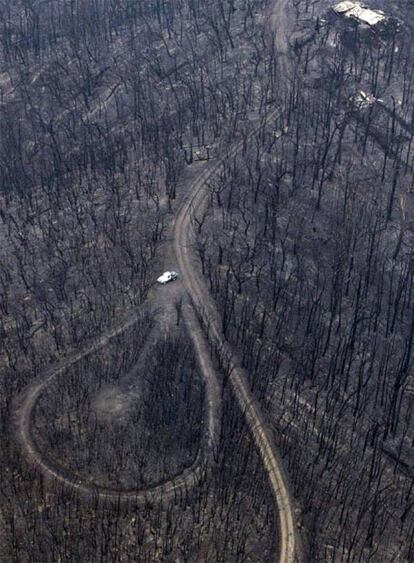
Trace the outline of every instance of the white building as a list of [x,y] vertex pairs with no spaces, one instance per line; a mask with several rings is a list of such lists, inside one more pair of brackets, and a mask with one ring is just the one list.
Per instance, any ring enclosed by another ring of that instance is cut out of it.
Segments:
[[344,0],[333,7],[333,11],[339,16],[353,20],[360,24],[366,25],[372,27],[374,27],[388,19],[382,10],[374,10],[360,4],[360,3],[349,0]]

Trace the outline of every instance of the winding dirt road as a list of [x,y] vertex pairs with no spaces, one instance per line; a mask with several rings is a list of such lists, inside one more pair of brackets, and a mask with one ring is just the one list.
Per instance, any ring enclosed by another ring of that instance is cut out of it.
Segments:
[[[140,318],[137,314],[125,323],[98,339],[92,344],[81,351],[72,355],[62,362],[48,370],[27,387],[22,396],[18,397],[14,418],[16,434],[29,462],[51,480],[60,482],[68,488],[77,492],[88,499],[97,497],[105,502],[141,505],[159,502],[168,502],[174,499],[179,490],[188,490],[198,485],[213,457],[212,452],[217,448],[220,434],[221,408],[221,394],[218,379],[210,358],[203,333],[191,305],[185,303],[183,307],[183,318],[192,341],[204,380],[205,398],[204,430],[198,454],[193,464],[175,477],[158,485],[145,490],[119,489],[100,486],[71,472],[50,456],[37,445],[32,433],[33,413],[36,405],[43,391],[57,378],[63,375],[68,368],[87,356],[99,350],[113,337],[121,334],[128,328],[139,322]],[[155,330],[160,328],[156,325]]]
[[[184,286],[190,296],[192,304],[184,303],[183,317],[192,340],[205,385],[205,401],[204,432],[199,453],[194,463],[173,479],[147,490],[120,490],[97,486],[89,481],[73,474],[38,448],[32,433],[32,419],[35,406],[45,388],[56,378],[64,374],[65,370],[89,354],[97,351],[111,339],[139,321],[139,315],[134,315],[124,324],[101,337],[82,351],[74,354],[36,379],[19,399],[15,414],[16,435],[24,450],[27,458],[47,477],[60,483],[88,498],[98,498],[104,502],[144,504],[171,500],[181,491],[198,485],[211,459],[213,449],[217,447],[220,433],[221,409],[220,388],[203,332],[193,308],[199,312],[206,332],[229,367],[229,381],[236,400],[244,416],[269,480],[279,521],[279,552],[274,559],[281,563],[292,563],[302,560],[301,549],[294,522],[294,509],[281,462],[260,409],[249,388],[247,377],[231,347],[222,334],[220,316],[197,266],[193,264],[192,249],[194,235],[191,225],[191,215],[205,205],[208,190],[206,184],[221,168],[223,162],[218,162],[205,170],[188,188],[188,196],[178,212],[174,225],[173,243]],[[287,77],[286,20],[286,0],[279,0],[275,5],[271,20],[277,31],[276,42],[281,55],[281,74]],[[243,142],[239,142],[228,151],[224,158],[233,158],[243,149]],[[274,119],[277,112],[272,112],[266,120]],[[251,134],[255,134],[261,127],[257,127]]]
[[[175,251],[179,264],[185,286],[193,302],[195,308],[200,313],[207,332],[229,367],[229,379],[232,390],[246,421],[269,479],[269,483],[273,494],[279,519],[280,549],[278,561],[282,563],[291,563],[300,560],[297,537],[294,521],[294,509],[280,459],[265,423],[262,413],[249,388],[246,375],[229,344],[222,333],[220,315],[198,268],[193,266],[192,247],[194,235],[191,225],[191,215],[199,210],[205,205],[208,192],[206,182],[220,170],[223,162],[219,162],[195,180],[190,189],[188,198],[181,208],[175,221],[174,232]],[[244,143],[240,142],[229,151],[225,158],[232,158],[242,150]]]
[[[294,510],[279,458],[260,410],[249,389],[246,375],[230,346],[222,334],[220,316],[199,272],[197,266],[192,264],[192,245],[194,234],[191,225],[191,215],[204,205],[208,192],[206,181],[214,176],[222,166],[222,162],[218,162],[203,172],[189,187],[188,196],[178,213],[175,221],[173,242],[177,260],[180,266],[183,283],[191,299],[193,306],[187,302],[183,308],[183,317],[192,340],[205,385],[205,412],[204,432],[199,454],[194,463],[175,478],[147,490],[121,490],[98,486],[70,472],[38,447],[32,433],[32,419],[35,406],[45,388],[56,378],[63,375],[65,370],[89,354],[97,351],[111,339],[139,321],[139,316],[133,317],[123,325],[113,330],[82,351],[73,355],[38,378],[28,387],[19,402],[15,417],[16,434],[28,458],[47,478],[59,481],[69,488],[88,498],[97,498],[105,502],[144,504],[172,500],[179,490],[189,489],[199,483],[211,459],[213,449],[217,447],[220,432],[221,408],[220,388],[203,332],[192,307],[198,310],[209,335],[222,356],[226,358],[230,371],[229,379],[233,393],[243,413],[268,476],[279,519],[279,538],[280,552],[276,560],[282,563],[292,563],[299,560],[294,520]],[[225,158],[232,158],[243,148],[243,141],[230,148]],[[276,117],[274,112],[267,120]]]

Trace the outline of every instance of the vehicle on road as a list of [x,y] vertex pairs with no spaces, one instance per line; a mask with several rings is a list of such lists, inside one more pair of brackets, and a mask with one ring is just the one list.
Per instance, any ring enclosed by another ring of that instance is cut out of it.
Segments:
[[178,277],[178,273],[173,271],[166,271],[168,272],[164,272],[157,280],[157,282],[161,284],[165,284],[172,281],[176,280]]

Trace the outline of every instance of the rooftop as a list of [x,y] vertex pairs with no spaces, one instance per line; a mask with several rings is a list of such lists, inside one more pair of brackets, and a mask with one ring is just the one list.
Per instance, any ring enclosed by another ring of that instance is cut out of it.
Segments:
[[357,2],[353,2],[350,0],[344,0],[333,7],[333,11],[337,14],[355,20],[360,23],[366,24],[370,26],[374,26],[386,19],[385,13],[380,10],[373,10]]

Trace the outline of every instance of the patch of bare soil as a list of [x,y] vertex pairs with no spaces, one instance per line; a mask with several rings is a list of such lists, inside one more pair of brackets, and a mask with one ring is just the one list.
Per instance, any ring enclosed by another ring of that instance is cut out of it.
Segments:
[[127,391],[117,386],[109,385],[99,390],[96,394],[92,401],[91,407],[99,420],[114,423],[124,420],[130,413],[136,404],[139,394],[136,390],[131,390]]

